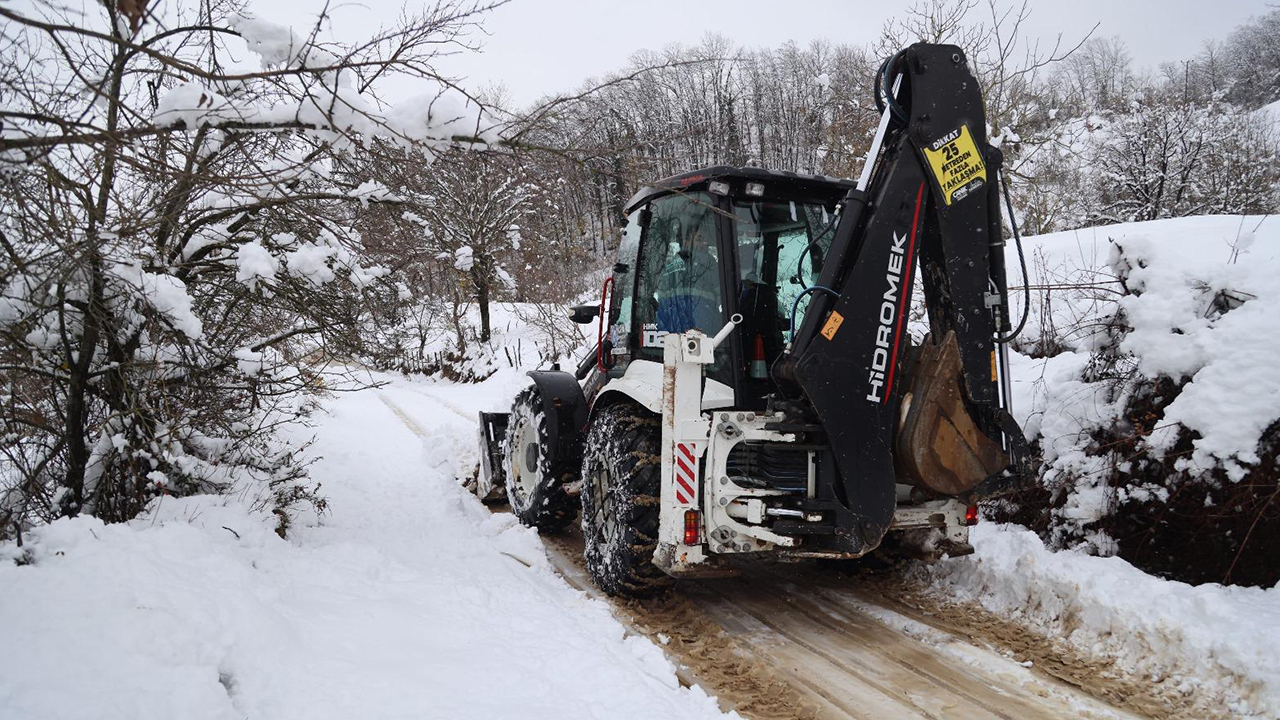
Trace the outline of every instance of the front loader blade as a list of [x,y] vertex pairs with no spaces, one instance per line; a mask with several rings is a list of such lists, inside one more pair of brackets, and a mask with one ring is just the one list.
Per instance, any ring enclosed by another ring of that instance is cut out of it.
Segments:
[[502,447],[509,419],[509,413],[490,412],[479,412],[479,439],[480,465],[475,490],[476,495],[483,501],[498,499],[504,496],[505,488],[505,474],[502,462]]
[[897,436],[896,451],[899,473],[911,484],[925,487],[943,495],[958,495],[972,490],[985,480],[1009,467],[1009,458],[999,443],[983,433],[967,410],[961,385],[962,371],[959,347],[954,332],[948,332],[940,344],[927,343],[920,348],[920,355],[913,370],[909,392],[903,399],[902,422]]

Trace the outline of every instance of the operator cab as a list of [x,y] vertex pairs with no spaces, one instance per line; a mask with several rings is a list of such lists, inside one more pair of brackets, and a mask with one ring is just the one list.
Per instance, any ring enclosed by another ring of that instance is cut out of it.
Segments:
[[662,336],[694,329],[713,336],[735,313],[745,318],[730,340],[717,349],[715,363],[707,368],[707,379],[732,390],[734,408],[761,409],[772,388],[769,368],[790,341],[793,329],[802,323],[808,299],[800,296],[815,283],[835,233],[837,205],[854,183],[820,176],[718,165],[667,178],[641,190],[627,202],[624,234],[614,272],[608,339],[601,358],[609,377],[620,377],[633,360],[662,361]]

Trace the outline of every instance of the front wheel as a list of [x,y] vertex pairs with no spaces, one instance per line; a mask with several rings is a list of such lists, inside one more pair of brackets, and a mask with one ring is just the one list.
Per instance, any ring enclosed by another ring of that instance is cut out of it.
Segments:
[[659,420],[634,403],[620,403],[602,409],[591,425],[586,442],[582,468],[582,521],[587,569],[598,587],[608,594],[634,598],[652,597],[667,590],[674,581],[653,563],[659,528],[661,471]]
[[576,457],[552,459],[549,451],[548,422],[543,409],[541,397],[536,387],[530,387],[521,392],[514,401],[503,445],[507,497],[512,511],[523,524],[551,534],[562,530],[575,518],[579,505],[577,499],[567,493],[566,486],[575,481],[578,470]]

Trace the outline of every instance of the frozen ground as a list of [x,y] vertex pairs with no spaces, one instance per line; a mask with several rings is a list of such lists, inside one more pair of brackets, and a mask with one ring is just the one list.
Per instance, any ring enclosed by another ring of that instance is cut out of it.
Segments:
[[559,718],[720,717],[716,702],[697,688],[682,688],[664,654],[644,637],[628,636],[603,603],[571,588],[552,571],[536,534],[515,524],[511,515],[493,515],[454,481],[454,466],[472,461],[473,411],[520,379],[513,371],[477,391],[402,380],[385,389],[336,396],[317,432],[315,473],[332,508],[319,526],[296,528],[287,542],[273,533],[273,518],[248,513],[237,501],[208,497],[166,499],[146,517],[127,525],[106,526],[89,518],[59,521],[26,537],[35,564],[0,563],[0,617],[4,618],[5,651],[0,654],[0,715],[4,720],[230,718]]

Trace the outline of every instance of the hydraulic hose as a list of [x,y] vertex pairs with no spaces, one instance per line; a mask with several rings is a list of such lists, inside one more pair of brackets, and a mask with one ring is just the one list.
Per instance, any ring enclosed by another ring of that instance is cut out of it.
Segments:
[[899,122],[906,122],[909,118],[894,96],[891,76],[894,68],[898,63],[906,49],[899,51],[883,62],[876,76],[874,96],[878,110],[882,112],[887,106],[892,114]]
[[830,232],[834,229],[835,225],[839,218],[839,213],[834,213],[830,220],[822,230],[809,242],[797,261],[796,278],[804,289],[806,289],[811,286],[806,285],[803,276],[803,268],[804,260],[811,254],[814,247]]
[[813,285],[805,288],[798,294],[793,303],[790,318],[790,334],[791,342],[794,342],[795,334],[795,322],[799,303],[802,298],[813,292],[824,292],[838,299],[839,294],[827,287],[817,285]]
[[1014,214],[1007,180],[1007,176],[1004,172],[1000,172],[1000,179],[1013,236],[1015,241],[1023,280],[1024,312],[1018,324],[1009,334],[997,337],[996,342],[1002,344],[1006,343],[1018,336],[1023,329],[1029,315],[1030,305],[1030,285],[1026,267],[1024,253],[1016,220]]

